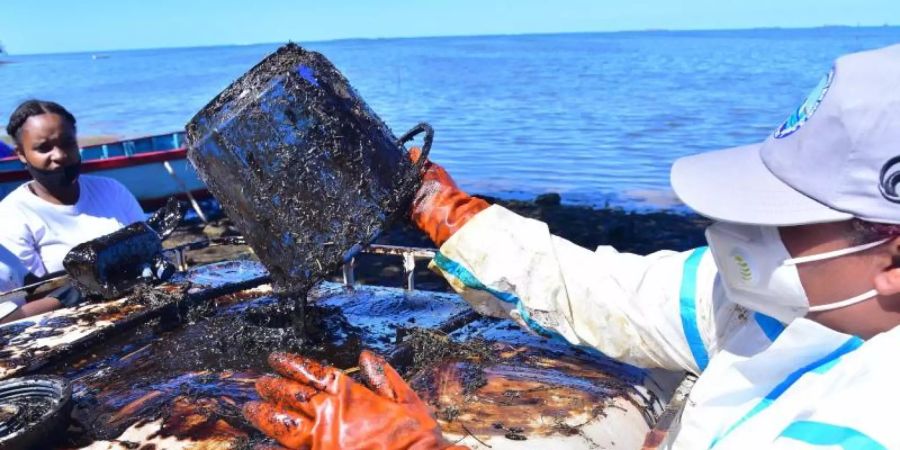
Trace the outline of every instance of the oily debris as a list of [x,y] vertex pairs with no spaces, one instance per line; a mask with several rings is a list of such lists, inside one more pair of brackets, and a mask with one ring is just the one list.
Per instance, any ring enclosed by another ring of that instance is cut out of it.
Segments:
[[[362,349],[357,328],[350,324],[337,308],[312,305],[307,309],[308,324],[316,330],[315,339],[298,339],[293,328],[294,311],[290,305],[273,296],[212,307],[196,320],[171,322],[163,316],[118,336],[93,350],[93,354],[86,362],[83,355],[74,355],[45,370],[76,380],[73,398],[76,405],[74,416],[83,426],[83,430],[68,437],[70,442],[86,445],[97,439],[113,439],[132,425],[162,420],[163,427],[159,435],[198,440],[214,437],[249,435],[254,444],[263,438],[241,417],[240,408],[245,402],[258,399],[253,384],[259,376],[270,371],[266,359],[272,351],[285,351],[303,354],[343,368],[354,366]],[[208,308],[199,303],[189,308]]]
[[246,309],[230,314],[211,312],[202,321],[190,322],[190,326],[174,330],[163,335],[165,346],[160,342],[154,349],[155,357],[164,359],[154,364],[166,372],[212,370],[242,370],[250,368],[266,371],[268,354],[276,350],[307,354],[325,354],[334,363],[345,367],[352,366],[361,349],[354,335],[359,332],[334,308],[325,308],[315,305],[306,308],[305,328],[299,336],[295,324],[296,312],[292,304],[281,302],[276,298],[267,298]]
[[473,364],[467,364],[462,367],[459,372],[460,380],[463,388],[462,392],[464,396],[469,396],[479,389],[489,384],[484,371],[481,366]]
[[[142,324],[113,334],[87,354],[82,351],[52,362],[40,371],[63,376],[72,382],[76,421],[82,425],[81,434],[70,431],[67,441],[81,447],[99,439],[114,439],[131,426],[164,424],[163,433],[179,439],[228,436],[245,433],[251,446],[264,438],[239,416],[239,406],[257,398],[253,383],[262,375],[271,372],[266,359],[272,351],[292,352],[345,369],[357,366],[361,350],[382,344],[382,336],[389,339],[380,350],[387,355],[396,343],[392,338],[396,329],[391,324],[406,324],[405,316],[398,318],[393,314],[409,313],[407,302],[427,300],[419,297],[411,299],[402,291],[363,287],[350,289],[334,286],[316,292],[312,298],[318,298],[306,310],[308,337],[298,340],[293,327],[294,312],[291,301],[266,292],[246,293],[248,297],[232,294],[211,299],[208,306],[193,300],[180,302],[186,309],[210,307],[208,311],[194,320],[170,321],[165,314]],[[352,297],[365,311],[347,310]],[[428,307],[425,311],[443,317],[441,310]],[[151,301],[163,303],[175,301],[170,299]]]
[[40,397],[23,397],[6,400],[0,406],[0,410],[6,418],[0,417],[2,423],[7,435],[15,432],[37,422],[53,408],[54,403],[52,399]]
[[521,441],[527,440],[527,437],[524,435],[525,429],[521,427],[508,427],[503,424],[503,422],[496,422],[492,424],[493,429],[499,430],[505,433],[504,437],[510,440]]
[[186,206],[182,203],[178,201],[176,197],[170,197],[164,207],[154,212],[146,222],[149,227],[162,239],[168,237],[178,227],[182,220],[186,211]]
[[130,298],[133,302],[147,306],[152,309],[172,304],[176,304],[186,298],[187,292],[190,288],[190,282],[185,282],[172,289],[163,290],[149,285],[140,285],[136,286]]
[[14,323],[0,327],[0,348],[6,347],[12,341],[18,337],[23,332],[36,323],[30,320],[25,320],[23,321],[18,321]]
[[459,416],[460,412],[459,408],[453,405],[449,405],[439,410],[438,414],[438,418],[447,422],[451,423]]
[[187,126],[189,146],[188,156],[204,182],[271,274],[277,291],[304,292],[375,238],[407,205],[420,181],[420,174],[387,126],[363,101],[337,69],[322,55],[290,43],[278,49],[223,91],[195,116]]
[[511,440],[526,440],[530,437],[551,435],[578,436],[587,442],[588,438],[581,433],[582,426],[605,415],[606,408],[615,407],[617,401],[630,401],[635,391],[632,385],[619,379],[616,372],[607,372],[608,368],[593,359],[571,351],[551,355],[527,346],[516,346],[498,342],[489,346],[479,345],[489,351],[467,354],[465,344],[460,354],[467,357],[456,357],[446,350],[446,337],[439,336],[426,339],[429,344],[418,346],[423,350],[436,349],[441,356],[419,370],[410,378],[410,384],[434,410],[443,430],[451,435],[496,436]]
[[[488,341],[477,338],[470,339],[464,343],[456,342],[448,335],[439,331],[420,328],[406,329],[406,334],[403,339],[403,343],[412,347],[413,351],[413,358],[411,372],[415,372],[432,364],[436,361],[444,361],[465,360],[478,363],[490,361],[495,352]],[[475,385],[484,380],[476,374],[469,374],[467,378]]]

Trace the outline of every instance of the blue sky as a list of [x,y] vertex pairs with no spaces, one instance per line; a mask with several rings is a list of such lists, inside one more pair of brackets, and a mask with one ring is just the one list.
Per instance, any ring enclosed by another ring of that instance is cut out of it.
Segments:
[[869,25],[900,24],[900,1],[896,0],[646,0],[387,0],[150,0],[45,0],[38,2],[15,0],[0,0],[0,39],[11,53],[17,54],[214,45],[363,38],[604,31],[652,29],[712,29],[766,27],[808,27],[826,25]]

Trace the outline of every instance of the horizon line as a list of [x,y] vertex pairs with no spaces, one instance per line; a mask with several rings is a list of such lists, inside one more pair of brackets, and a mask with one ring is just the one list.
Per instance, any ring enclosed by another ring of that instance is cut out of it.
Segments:
[[280,43],[292,42],[312,44],[354,41],[401,40],[454,38],[506,37],[523,36],[535,36],[589,34],[614,34],[660,32],[680,33],[685,32],[717,32],[740,31],[793,30],[803,30],[849,28],[892,28],[900,25],[885,23],[881,25],[843,25],[839,24],[827,25],[787,27],[771,26],[724,28],[654,28],[588,31],[536,32],[510,33],[495,33],[464,35],[460,34],[421,36],[369,37],[356,37],[325,39],[274,41],[267,42],[172,46],[82,50],[57,52],[11,53],[8,50],[0,55],[15,56],[56,55],[94,53],[106,53],[130,51],[172,50],[179,49],[195,49],[221,47],[244,47],[268,45],[276,45]]

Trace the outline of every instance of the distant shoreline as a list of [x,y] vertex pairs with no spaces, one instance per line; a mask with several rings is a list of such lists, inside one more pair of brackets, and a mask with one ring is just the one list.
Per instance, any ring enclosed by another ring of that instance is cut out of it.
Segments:
[[[658,29],[654,28],[626,30],[582,31],[531,33],[509,33],[462,35],[414,36],[400,36],[394,37],[380,36],[327,39],[291,39],[290,41],[304,45],[349,42],[387,41],[396,40],[463,39],[474,39],[496,37],[560,36],[573,35],[620,35],[624,34],[659,33],[681,34],[700,33],[704,34],[750,32],[770,32],[774,31],[787,32],[806,32],[814,30],[823,31],[852,30],[881,30],[887,28],[900,28],[900,24],[885,24],[881,25],[827,25],[808,27],[759,27],[716,29]],[[146,48],[102,49],[82,50],[58,52],[16,53],[17,56],[48,56],[52,55],[103,54],[121,52],[176,50],[263,46],[278,46],[288,41],[278,41],[276,42],[237,43],[230,43],[190,46],[152,47]]]

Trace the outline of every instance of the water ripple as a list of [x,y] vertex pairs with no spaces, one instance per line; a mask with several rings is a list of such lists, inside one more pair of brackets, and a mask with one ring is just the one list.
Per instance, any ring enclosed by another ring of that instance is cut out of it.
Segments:
[[[490,195],[525,198],[549,191],[559,191],[567,202],[616,205],[637,208],[675,205],[669,186],[669,166],[678,157],[762,140],[797,106],[840,54],[900,42],[900,28],[887,27],[713,32],[661,32],[339,41],[307,45],[329,57],[397,134],[425,119],[435,125],[436,137],[432,158],[448,167],[464,188]],[[141,135],[180,129],[198,109],[277,45],[112,52],[109,59],[92,60],[89,54],[77,54],[10,57],[16,64],[0,65],[0,118],[5,119],[18,102],[31,97],[51,98],[68,106],[78,117],[81,134]]]

